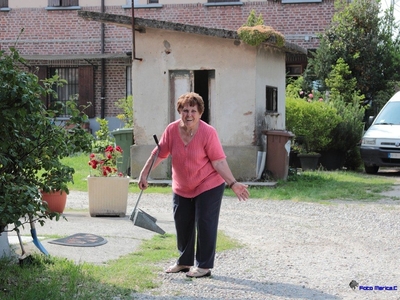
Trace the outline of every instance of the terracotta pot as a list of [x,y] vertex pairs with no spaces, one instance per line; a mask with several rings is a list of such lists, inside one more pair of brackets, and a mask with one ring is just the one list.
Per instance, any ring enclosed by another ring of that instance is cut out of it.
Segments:
[[64,210],[66,205],[67,195],[64,191],[56,191],[48,193],[44,192],[40,192],[42,193],[42,201],[47,202],[49,211],[54,212],[63,213]]

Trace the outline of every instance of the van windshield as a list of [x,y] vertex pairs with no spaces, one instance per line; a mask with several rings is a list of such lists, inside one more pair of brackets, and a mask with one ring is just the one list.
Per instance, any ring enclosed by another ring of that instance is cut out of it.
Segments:
[[374,123],[375,124],[387,125],[400,124],[400,102],[398,101],[396,102],[389,102],[385,107],[380,113]]

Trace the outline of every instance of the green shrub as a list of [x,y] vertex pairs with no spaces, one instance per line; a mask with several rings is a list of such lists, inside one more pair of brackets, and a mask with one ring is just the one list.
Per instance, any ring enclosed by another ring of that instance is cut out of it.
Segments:
[[320,101],[313,101],[309,102],[301,99],[291,98],[286,98],[286,129],[295,134],[299,152],[310,153],[315,153],[324,149],[331,141],[331,132],[337,125],[341,121],[341,117],[337,113],[336,109],[324,102]]
[[359,105],[358,97],[354,98],[353,102],[347,103],[339,97],[329,99],[329,104],[336,109],[338,114],[341,118],[341,122],[332,130],[332,138],[331,142],[327,145],[326,150],[336,150],[343,153],[343,154],[354,148],[359,142],[362,137],[364,124],[363,123],[364,112],[364,108]]
[[120,99],[116,102],[115,101],[115,105],[119,108],[123,110],[123,113],[117,115],[117,118],[123,122],[124,122],[124,128],[133,128],[133,97],[134,96],[130,95],[128,97]]
[[[21,219],[27,215],[41,224],[47,219],[60,216],[48,213],[46,207],[40,199],[40,191],[63,190],[68,193],[67,183],[72,182],[74,169],[63,163],[62,159],[76,152],[85,151],[90,151],[91,141],[92,136],[81,127],[88,119],[87,115],[79,110],[74,99],[68,101],[65,106],[60,102],[51,109],[46,109],[40,97],[49,94],[56,95],[52,87],[62,85],[65,81],[56,76],[44,80],[42,85],[33,73],[25,71],[23,67],[26,63],[15,48],[10,48],[10,54],[6,54],[4,50],[0,51],[0,226],[6,224],[14,224],[18,227],[28,220]],[[62,111],[67,110],[70,114],[69,120],[61,121],[55,117],[60,114],[58,109]]]

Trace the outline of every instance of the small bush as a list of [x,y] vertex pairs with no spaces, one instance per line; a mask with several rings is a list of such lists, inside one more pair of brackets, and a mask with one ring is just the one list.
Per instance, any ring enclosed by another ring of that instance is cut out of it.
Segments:
[[341,120],[341,117],[337,115],[337,110],[324,102],[316,101],[307,102],[306,100],[291,98],[286,98],[286,129],[295,134],[298,142],[301,139],[299,151],[307,153],[314,153],[320,151],[330,143],[332,139],[331,134],[332,131]]

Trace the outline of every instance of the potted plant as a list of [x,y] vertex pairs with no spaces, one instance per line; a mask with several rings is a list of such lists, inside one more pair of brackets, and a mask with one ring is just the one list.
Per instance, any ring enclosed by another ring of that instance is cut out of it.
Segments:
[[[87,116],[79,111],[74,101],[67,102],[72,116],[65,122],[74,127],[67,130],[56,122],[59,108],[46,109],[41,99],[50,93],[54,93],[52,86],[62,84],[62,81],[57,75],[40,83],[37,76],[23,68],[27,65],[15,49],[11,47],[10,54],[6,54],[4,50],[0,51],[0,81],[2,85],[0,93],[0,215],[0,224],[2,228],[6,225],[14,224],[18,227],[33,220],[38,221],[42,226],[46,219],[59,219],[59,213],[48,212],[48,207],[41,199],[40,191],[61,190],[68,192],[66,185],[72,178],[73,169],[63,164],[61,159],[77,151],[91,151],[91,136],[81,126],[87,120]],[[59,103],[58,107],[62,107],[63,103]]]
[[121,158],[123,151],[120,146],[108,145],[103,153],[94,153],[90,154],[89,166],[91,167],[91,173],[87,179],[88,185],[89,207],[89,212],[92,217],[101,216],[117,216],[124,217],[126,214],[128,193],[130,178],[117,170],[117,161]]
[[[77,106],[77,94],[64,104],[60,103],[57,110],[51,112],[52,122],[59,135],[60,143],[57,147],[57,153],[56,157],[58,160],[54,161],[52,167],[44,168],[40,178],[40,184],[39,186],[42,200],[47,206],[49,212],[63,213],[69,192],[68,183],[73,183],[73,179],[74,169],[61,163],[61,159],[70,155],[83,151],[90,151],[92,138],[90,134],[86,131],[85,125],[88,118]],[[69,117],[58,120],[57,116],[60,109],[64,111],[64,105],[67,106]],[[55,84],[51,79],[45,86]]]
[[[336,109],[324,102],[319,100],[311,100],[308,98],[309,101],[300,98],[289,98],[286,99],[286,125],[287,129],[295,134],[295,142],[302,167],[302,169],[316,169],[320,155],[319,152],[331,142],[331,131],[339,123],[341,119],[338,115]],[[312,161],[312,165],[305,165],[304,163]]]
[[67,199],[67,195],[69,192],[67,185],[64,181],[68,179],[71,182],[73,182],[72,173],[73,175],[74,170],[67,166],[60,167],[62,168],[52,170],[43,174],[43,179],[46,184],[40,189],[41,197],[42,201],[47,204],[48,211],[51,212],[63,213],[65,208]]

